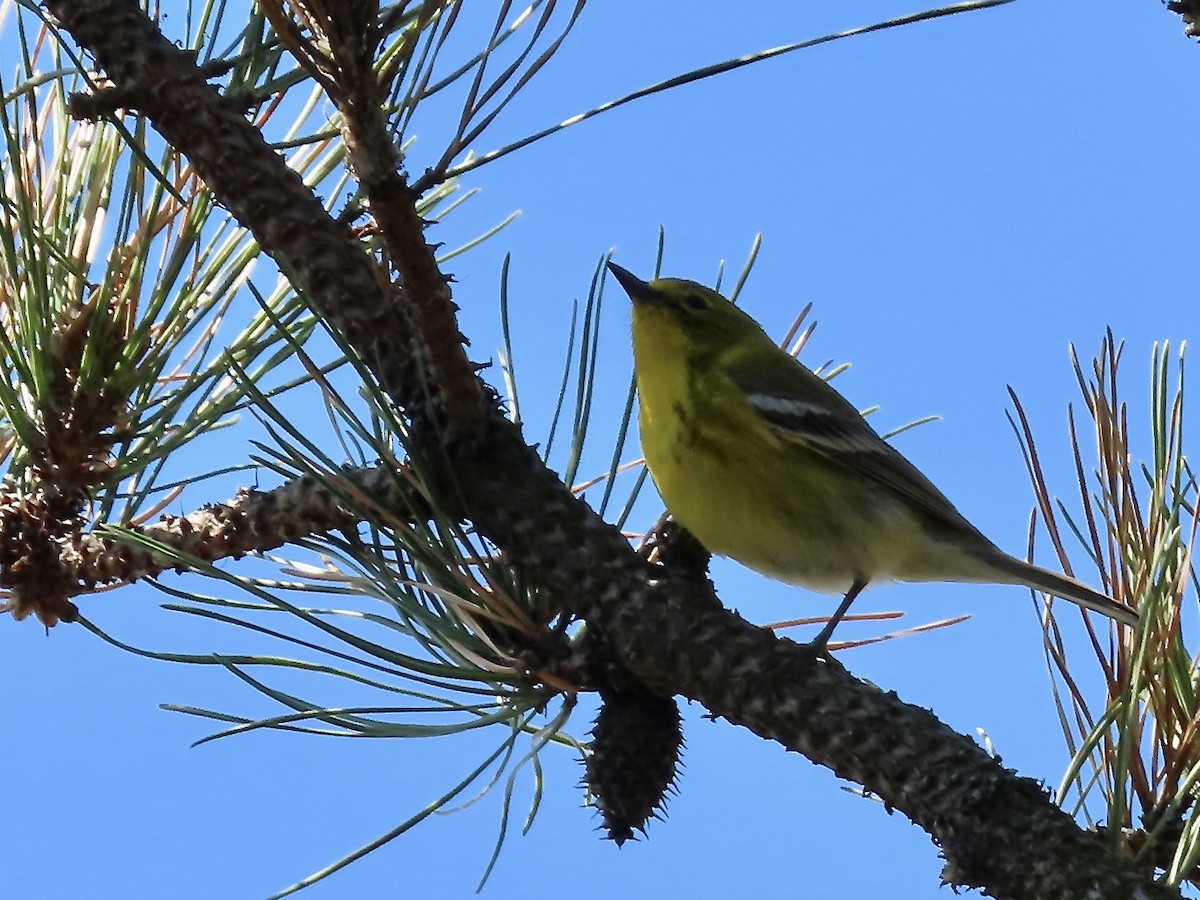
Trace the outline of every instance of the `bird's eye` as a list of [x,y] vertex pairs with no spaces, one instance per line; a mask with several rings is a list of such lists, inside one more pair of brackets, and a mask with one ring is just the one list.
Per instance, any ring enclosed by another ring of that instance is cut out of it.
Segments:
[[691,309],[699,311],[707,309],[708,305],[705,299],[700,294],[688,294],[685,298],[685,302]]

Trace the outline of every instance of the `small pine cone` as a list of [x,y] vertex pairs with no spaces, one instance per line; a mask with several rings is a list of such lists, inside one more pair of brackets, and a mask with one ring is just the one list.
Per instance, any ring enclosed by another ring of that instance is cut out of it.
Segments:
[[607,837],[619,845],[635,837],[634,828],[645,833],[645,824],[651,816],[659,817],[665,806],[666,793],[673,790],[683,740],[680,715],[674,699],[654,694],[636,686],[615,690],[601,690],[602,705],[594,726],[591,752],[585,762],[585,784],[601,814]]

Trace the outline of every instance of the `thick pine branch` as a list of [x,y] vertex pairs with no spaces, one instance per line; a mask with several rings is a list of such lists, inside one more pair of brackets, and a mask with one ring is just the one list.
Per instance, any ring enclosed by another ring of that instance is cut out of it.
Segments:
[[[714,713],[800,753],[870,790],[926,830],[943,849],[948,882],[987,888],[992,896],[1019,898],[1168,898],[1179,893],[1150,882],[1050,803],[1041,787],[1006,770],[969,739],[950,730],[930,714],[862,682],[796,644],[750,625],[720,606],[705,587],[685,578],[676,579],[638,559],[622,536],[564,488],[509,422],[492,412],[480,440],[452,444],[450,462],[466,515],[551,595],[602,631],[622,662],[652,687],[698,700]],[[431,370],[408,356],[406,316],[398,311],[395,290],[242,116],[205,83],[192,58],[165,40],[131,0],[47,0],[48,8],[93,56],[115,84],[115,94],[76,105],[80,114],[102,114],[121,106],[138,110],[191,161],[214,192],[283,267],[294,273],[322,313],[345,335],[396,401],[419,421],[432,421],[423,404],[440,392],[421,377]]]

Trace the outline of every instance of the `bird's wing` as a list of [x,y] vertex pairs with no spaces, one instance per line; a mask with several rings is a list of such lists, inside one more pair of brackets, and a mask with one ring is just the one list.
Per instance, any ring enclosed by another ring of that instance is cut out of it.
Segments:
[[850,403],[824,381],[794,360],[789,360],[794,369],[751,372],[734,367],[729,374],[756,414],[777,437],[814,453],[834,465],[871,481],[902,498],[936,522],[959,532],[964,528],[975,534],[979,533],[928,478],[877,434]]

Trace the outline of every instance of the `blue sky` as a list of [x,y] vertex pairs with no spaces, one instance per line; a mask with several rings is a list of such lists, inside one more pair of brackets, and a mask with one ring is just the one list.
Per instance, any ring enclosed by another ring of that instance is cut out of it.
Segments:
[[[1067,346],[1090,358],[1108,326],[1127,341],[1126,390],[1136,431],[1152,342],[1195,335],[1194,216],[1188,161],[1200,138],[1194,91],[1197,47],[1159,3],[1025,2],[854,39],[780,58],[622,108],[483,168],[464,180],[484,190],[434,234],[452,247],[518,208],[523,216],[498,237],[451,263],[474,358],[493,358],[500,341],[497,298],[501,258],[512,253],[510,297],[529,440],[543,439],[572,301],[584,298],[598,257],[609,249],[631,271],[649,275],[658,227],[666,228],[665,274],[711,281],[722,259],[738,270],[756,233],[764,234],[762,252],[740,302],[776,336],[810,300],[819,325],[804,359],[854,363],[837,385],[857,406],[881,406],[873,421],[881,431],[933,413],[943,419],[900,436],[895,443],[1001,546],[1020,554],[1032,495],[1004,412],[1010,383],[1028,406],[1052,483],[1063,496],[1073,491],[1065,431],[1065,404],[1077,400]],[[189,750],[206,724],[157,709],[164,701],[266,715],[263,700],[227,675],[124,656],[77,629],[0,622],[0,677],[7,686],[2,741],[9,769],[0,792],[9,827],[0,848],[0,881],[12,897],[263,897],[367,841],[423,807],[472,766],[490,737],[410,741],[353,741],[258,733]],[[546,799],[529,835],[511,837],[484,895],[503,899],[569,891],[572,897],[778,895],[940,897],[938,853],[921,830],[850,793],[827,771],[687,706],[685,767],[666,822],[653,822],[648,840],[618,848],[599,838],[595,814],[581,807],[579,760],[567,751],[545,753]],[[1068,760],[1053,712],[1037,624],[1027,593],[1014,587],[921,585],[875,588],[856,610],[907,609],[914,624],[966,612],[973,618],[956,628],[845,654],[849,668],[968,733],[984,729],[1009,767],[1056,786]],[[801,4],[610,0],[590,7],[562,52],[476,149],[484,151],[626,92],[703,64],[916,10],[894,2]],[[495,841],[500,799],[494,795],[455,815],[436,818],[302,896],[471,896]],[[723,600],[756,623],[827,612],[835,601],[764,580],[731,563],[717,562],[712,572]],[[86,600],[85,611],[103,626],[164,648],[191,624],[155,611],[162,596],[139,586]],[[615,429],[630,365],[626,307],[610,291],[599,363],[606,384],[592,428]],[[410,170],[420,171],[446,123],[427,112]],[[583,472],[606,467],[606,441],[597,439]],[[186,635],[224,650],[221,632]]]

